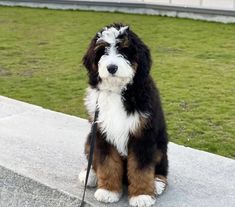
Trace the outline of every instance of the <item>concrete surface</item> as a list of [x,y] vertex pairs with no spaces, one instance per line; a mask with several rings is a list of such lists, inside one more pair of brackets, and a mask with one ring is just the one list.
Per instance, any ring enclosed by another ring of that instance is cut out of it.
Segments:
[[68,195],[55,189],[46,186],[26,177],[20,175],[0,166],[0,206],[3,207],[7,206],[16,207],[14,206],[21,207],[25,206],[32,207],[61,207],[65,206],[70,207],[78,207],[80,201],[76,198]]
[[159,1],[161,3],[157,3],[157,1],[140,1],[122,0],[118,1],[102,0],[91,1],[87,0],[0,0],[0,5],[11,6],[23,6],[37,8],[43,8],[69,10],[87,10],[98,11],[119,12],[141,14],[157,15],[175,17],[195,19],[227,23],[235,23],[235,8],[231,6],[227,0],[221,4],[226,6],[212,7],[212,4],[207,2],[211,2],[212,0],[203,1],[204,6],[189,5],[193,0],[187,1],[189,4],[185,5],[185,0],[177,1],[182,3],[177,4],[171,0],[172,4],[166,3]]
[[[70,206],[72,207],[77,205],[82,194],[82,187],[78,180],[78,176],[79,172],[86,164],[83,153],[83,145],[90,126],[86,120],[56,112],[44,109],[40,107],[13,100],[5,97],[0,96],[0,188],[0,206],[3,207],[49,206]],[[222,207],[231,207],[235,206],[235,160],[230,159],[212,154],[170,143],[169,146],[169,159],[170,165],[169,182],[169,186],[166,192],[157,199],[156,207]],[[94,199],[94,188],[87,191],[86,201],[88,206],[101,207],[107,206],[114,207],[128,207],[126,194],[119,203],[108,205],[101,204]]]

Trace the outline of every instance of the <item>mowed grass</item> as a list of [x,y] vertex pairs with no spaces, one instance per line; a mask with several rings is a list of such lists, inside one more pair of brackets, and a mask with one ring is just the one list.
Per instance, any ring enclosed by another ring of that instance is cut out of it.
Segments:
[[130,25],[133,30],[139,35],[150,48],[152,53],[153,65],[151,74],[159,87],[165,112],[170,140],[176,143],[207,151],[235,159],[235,24],[224,24],[164,17],[115,13],[75,11],[61,11],[41,9],[17,8],[0,7],[0,94],[6,96],[42,106],[54,110],[86,118],[86,114],[83,102],[87,81],[86,72],[81,63],[81,59],[91,39],[97,31],[105,25],[114,22],[122,22]]

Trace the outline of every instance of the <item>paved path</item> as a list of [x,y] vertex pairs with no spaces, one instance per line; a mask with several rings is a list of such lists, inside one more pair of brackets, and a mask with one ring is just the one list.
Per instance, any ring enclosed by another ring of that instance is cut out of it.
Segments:
[[143,1],[137,0],[122,0],[118,1],[102,0],[88,1],[90,0],[0,0],[0,5],[11,6],[23,6],[37,8],[61,9],[64,10],[84,10],[101,11],[118,12],[129,13],[142,14],[157,15],[174,17],[196,19],[219,22],[228,23],[235,23],[235,5],[232,4],[234,0],[216,0],[216,4],[212,4],[213,0],[204,0],[203,3],[198,6],[198,2],[203,0],[189,0],[186,3],[186,0],[178,0],[176,4],[176,0],[171,0],[171,4],[165,3],[165,0],[154,1],[148,0]]
[[[90,126],[86,120],[44,109],[40,107],[13,100],[0,96],[0,207],[15,207],[58,206],[71,207],[76,206],[82,193],[82,188],[78,180],[78,173],[86,164],[83,153],[83,145]],[[235,160],[230,159],[197,150],[170,143],[169,146],[169,159],[170,163],[169,186],[166,192],[158,198],[156,206],[161,207],[234,207],[235,205]],[[86,201],[90,206],[99,207],[107,206],[96,201],[93,196],[94,189],[89,189],[87,193]],[[112,207],[116,206],[127,207],[127,198],[125,195],[120,202],[108,206]]]
[[[118,2],[127,2],[150,3],[160,4],[169,5],[179,5],[183,6],[200,7],[204,7],[214,9],[234,9],[235,11],[235,0],[118,0]],[[104,1],[108,2],[111,0],[91,0],[94,1],[98,2],[100,1]],[[79,0],[74,0],[77,1],[81,1]]]
[[[196,7],[202,7],[214,9],[234,9],[235,11],[235,0],[138,0],[141,1],[155,3],[160,3],[168,5],[178,5]],[[133,0],[128,0],[131,1]]]

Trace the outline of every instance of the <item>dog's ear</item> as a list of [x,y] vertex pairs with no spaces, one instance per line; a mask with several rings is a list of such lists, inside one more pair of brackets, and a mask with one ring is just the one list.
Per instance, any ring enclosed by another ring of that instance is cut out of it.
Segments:
[[87,50],[87,51],[84,56],[82,60],[83,64],[86,68],[88,71],[89,72],[93,70],[94,56],[95,51],[93,50],[95,50],[95,46],[97,37],[95,36],[92,40]]
[[139,45],[137,45],[137,62],[138,66],[137,69],[140,74],[141,72],[142,77],[144,77],[148,76],[150,71],[152,62],[151,61],[151,57],[150,52],[148,48],[145,44],[141,42],[141,44]]
[[150,50],[136,34],[132,32],[129,33],[129,38],[131,42],[131,45],[135,47],[134,48],[136,55],[135,59],[137,67],[136,69],[136,73],[134,78],[139,82],[143,82],[144,80],[149,74],[151,67],[152,64]]
[[99,77],[98,76],[98,70],[96,65],[95,64],[95,47],[97,38],[97,34],[92,40],[87,51],[84,56],[82,60],[83,64],[87,70],[88,72],[89,80],[89,84],[92,86],[94,86],[98,84]]

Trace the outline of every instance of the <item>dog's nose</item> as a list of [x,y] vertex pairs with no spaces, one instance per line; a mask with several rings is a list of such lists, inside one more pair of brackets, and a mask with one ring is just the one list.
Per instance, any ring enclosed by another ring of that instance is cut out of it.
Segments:
[[117,71],[118,67],[117,65],[112,64],[107,66],[107,71],[108,69],[109,73],[113,74]]

